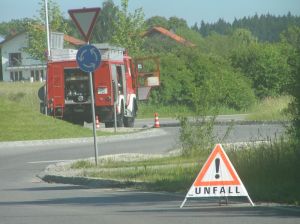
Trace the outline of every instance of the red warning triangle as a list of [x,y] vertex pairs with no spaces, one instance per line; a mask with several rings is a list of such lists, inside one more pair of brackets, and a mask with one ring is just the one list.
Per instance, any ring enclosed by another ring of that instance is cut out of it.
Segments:
[[234,168],[222,147],[219,143],[216,146],[208,158],[206,162],[201,170],[198,175],[193,185],[196,187],[201,186],[219,186],[236,185],[240,185],[240,182],[237,174]]
[[222,144],[217,144],[205,163],[194,182],[187,193],[185,198],[180,207],[182,208],[186,202],[188,198],[200,198],[213,197],[246,196],[253,207],[254,205],[249,195],[227,155],[221,145]]
[[83,36],[86,42],[88,42],[90,38],[93,28],[96,22],[96,20],[101,9],[99,8],[84,8],[82,9],[76,9],[70,10],[68,11],[72,19],[80,32]]

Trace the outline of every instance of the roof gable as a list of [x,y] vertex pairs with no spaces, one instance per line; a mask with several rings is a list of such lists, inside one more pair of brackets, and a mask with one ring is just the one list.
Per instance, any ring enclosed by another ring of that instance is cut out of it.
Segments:
[[[76,38],[72,36],[70,36],[66,34],[64,34],[64,41],[68,42],[68,43],[73,45],[76,46],[84,45],[85,43],[84,41]],[[15,38],[20,35],[26,33],[26,31],[21,31],[23,32],[16,33],[1,41],[3,42],[0,42],[0,46],[1,46],[7,42],[14,39]]]
[[176,41],[177,42],[190,47],[195,47],[196,45],[180,36],[162,27],[156,27],[156,26],[154,27],[142,34],[142,36],[147,36],[151,34],[152,33],[156,32],[168,37]]
[[65,41],[71,44],[77,46],[86,44],[85,43],[84,41],[68,35],[64,34],[64,41]]
[[25,33],[25,31],[21,31],[23,32],[14,33],[10,35],[1,42],[0,43],[0,47],[7,42],[14,39],[15,38]]

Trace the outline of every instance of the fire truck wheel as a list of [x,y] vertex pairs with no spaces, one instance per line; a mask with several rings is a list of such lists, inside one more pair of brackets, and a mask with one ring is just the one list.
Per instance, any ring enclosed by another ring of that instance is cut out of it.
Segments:
[[105,122],[105,128],[110,128],[114,127],[114,122]]
[[134,105],[132,113],[132,117],[124,117],[124,126],[127,127],[134,127],[134,124],[137,110],[137,106],[136,101],[134,101]]
[[69,121],[74,124],[77,125],[83,126],[84,124],[84,120],[80,117],[72,117],[68,118],[65,118],[65,120]]
[[135,119],[134,117],[125,117],[124,120],[124,126],[127,127],[134,127],[134,123]]

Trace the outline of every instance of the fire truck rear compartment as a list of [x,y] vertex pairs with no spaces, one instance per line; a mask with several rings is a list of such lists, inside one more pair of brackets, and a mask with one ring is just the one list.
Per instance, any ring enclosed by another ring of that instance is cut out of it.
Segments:
[[65,104],[75,104],[90,103],[91,101],[89,83],[89,78],[88,74],[85,73],[78,69],[66,69],[64,71],[65,87],[64,91],[65,93]]
[[84,72],[77,68],[68,68],[64,70],[64,81],[65,83],[64,87],[65,107],[64,115],[65,119],[77,123],[81,123],[84,121],[91,121],[91,111],[90,106],[91,102],[89,82],[89,78],[88,74]]

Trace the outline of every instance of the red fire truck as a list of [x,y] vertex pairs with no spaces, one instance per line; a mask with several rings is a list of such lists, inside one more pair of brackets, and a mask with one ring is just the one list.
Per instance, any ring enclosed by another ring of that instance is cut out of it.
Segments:
[[[133,127],[138,108],[138,98],[143,100],[147,98],[152,87],[159,85],[159,59],[155,57],[141,58],[134,60],[126,53],[125,49],[107,44],[93,44],[100,50],[102,59],[101,64],[93,73],[93,82],[95,105],[95,112],[101,122],[105,123],[106,127],[114,127],[114,108],[116,108],[117,126]],[[74,123],[81,124],[85,121],[92,122],[91,99],[89,86],[89,75],[85,72],[81,71],[76,61],[76,56],[77,50],[65,49],[52,50],[52,54],[47,67],[46,100],[48,114]],[[145,71],[148,69],[152,70],[151,72]]]

